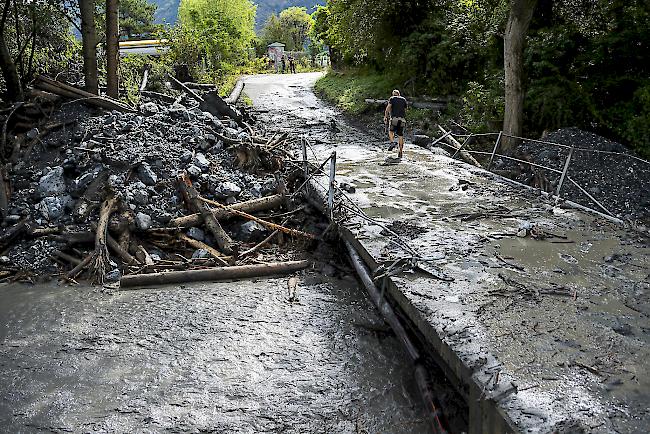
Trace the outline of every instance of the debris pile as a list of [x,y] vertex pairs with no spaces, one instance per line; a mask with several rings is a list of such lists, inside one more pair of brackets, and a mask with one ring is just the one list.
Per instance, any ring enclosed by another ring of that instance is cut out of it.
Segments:
[[[568,170],[567,175],[615,216],[625,220],[646,225],[650,224],[650,164],[631,157],[630,151],[622,145],[592,133],[575,128],[565,128],[550,133],[544,137],[544,141],[575,147]],[[562,171],[570,149],[530,141],[521,144],[518,151],[534,163]],[[534,183],[539,187],[547,191],[555,191],[560,178],[560,174],[541,169],[532,170],[528,165],[512,172],[516,180],[528,184]],[[562,196],[577,203],[602,211],[589,197],[571,182],[564,182],[562,189]],[[516,163],[497,158],[493,168],[498,171],[512,170]]]
[[87,278],[99,283],[120,280],[124,275],[267,263],[264,251],[274,248],[273,260],[283,262],[300,255],[296,249],[273,247],[295,239],[301,247],[315,239],[314,228],[294,228],[308,220],[306,207],[297,205],[288,191],[300,176],[288,150],[297,138],[267,130],[242,109],[234,108],[212,91],[202,95],[183,87],[177,97],[145,97],[138,110],[113,104],[108,112],[104,100],[99,108],[94,99],[63,102],[62,97],[72,98],[71,87],[55,81],[40,79],[48,85],[34,92],[31,102],[4,111],[5,139],[2,148],[5,165],[1,188],[2,228],[0,232],[0,279],[29,280],[36,276],[56,274],[68,280]]

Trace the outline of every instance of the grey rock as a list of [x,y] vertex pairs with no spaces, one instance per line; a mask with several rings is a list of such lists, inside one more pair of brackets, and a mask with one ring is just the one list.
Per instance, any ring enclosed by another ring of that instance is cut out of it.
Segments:
[[142,230],[146,230],[152,227],[153,222],[151,217],[145,213],[139,212],[136,215],[136,225],[138,229]]
[[9,214],[5,219],[5,221],[9,224],[14,224],[20,221],[22,217],[20,215],[16,214]]
[[193,161],[193,165],[194,164],[203,170],[205,170],[209,169],[210,165],[210,161],[206,158],[204,154],[200,153],[197,153]]
[[38,128],[33,128],[26,133],[26,137],[31,140],[35,139],[39,134],[39,132]]
[[201,242],[205,241],[205,235],[204,231],[199,228],[195,227],[191,227],[187,232],[187,234],[189,237]]
[[116,282],[120,280],[122,276],[122,274],[120,270],[116,268],[112,270],[105,274],[104,279],[105,282]]
[[48,172],[40,178],[39,183],[39,193],[43,196],[56,195],[64,193],[66,189],[65,181],[63,175],[64,170],[62,166],[58,166]]
[[191,162],[193,157],[193,153],[190,151],[185,151],[180,157],[180,161],[185,164],[187,164]]
[[321,271],[323,275],[324,275],[327,277],[334,277],[336,273],[336,269],[331,265],[329,264],[325,264],[322,269]]
[[215,194],[222,198],[231,197],[238,197],[242,191],[240,187],[236,184],[232,182],[225,182],[220,184],[218,188],[216,189]]
[[263,189],[261,184],[257,183],[255,183],[249,190],[250,194],[254,197],[257,198],[262,197],[263,193],[262,194]]
[[355,193],[356,191],[356,186],[353,184],[344,182],[340,184],[340,188],[344,191],[348,193]]
[[149,197],[148,192],[144,189],[137,189],[133,191],[132,190],[132,195],[133,201],[137,204],[142,205],[146,205],[149,201]]
[[202,172],[200,168],[197,166],[193,164],[191,164],[185,168],[187,172],[190,176],[191,177],[195,178],[200,176]]
[[155,185],[158,181],[158,177],[155,173],[147,163],[142,163],[138,170],[138,175],[142,182],[146,185],[151,186]]
[[422,134],[417,134],[413,135],[413,142],[416,146],[425,147],[430,143],[431,143],[431,139],[429,136]]
[[211,147],[211,143],[204,137],[200,137],[196,139],[196,143],[197,147],[205,151],[206,150],[207,150]]
[[197,249],[192,255],[192,259],[198,259],[209,258],[210,256],[209,252],[207,250],[203,249]]
[[225,200],[226,205],[232,205],[236,203],[237,203],[237,199],[231,196],[230,196],[225,199]]
[[44,218],[50,221],[56,221],[62,216],[64,212],[65,206],[61,198],[56,196],[48,196],[38,203],[35,207],[40,213]]
[[168,114],[174,118],[183,122],[187,122],[191,120],[190,114],[185,107],[179,104],[175,103],[168,110]]
[[254,221],[249,221],[242,224],[239,228],[237,232],[237,237],[240,241],[249,242],[253,242],[262,240],[265,236],[267,231],[265,227],[258,223]]
[[74,180],[71,185],[71,191],[76,193],[80,193],[94,180],[96,176],[96,172],[88,172],[81,175]]

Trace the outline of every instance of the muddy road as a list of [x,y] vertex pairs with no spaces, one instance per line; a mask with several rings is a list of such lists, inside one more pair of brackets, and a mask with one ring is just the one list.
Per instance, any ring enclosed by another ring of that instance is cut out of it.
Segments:
[[[484,415],[506,414],[509,425],[520,432],[647,432],[650,425],[649,391],[650,355],[650,246],[647,237],[586,212],[552,202],[535,192],[512,185],[484,171],[407,143],[403,161],[395,165],[384,165],[389,154],[380,124],[370,130],[358,127],[314,96],[310,88],[318,75],[260,76],[249,78],[245,90],[270,125],[287,125],[309,138],[308,158],[317,165],[337,150],[336,180],[356,185],[356,190],[337,202],[344,210],[340,219],[340,232],[347,240],[355,242],[368,264],[386,265],[410,255],[377,222],[389,228],[420,255],[432,259],[429,263],[455,280],[446,282],[413,270],[392,276],[391,296],[455,374],[474,386],[478,396],[497,395],[499,411]],[[482,428],[470,408],[470,432],[499,432],[503,429]],[[350,203],[364,211],[366,216],[356,213]],[[327,190],[327,178],[318,181]]]
[[[409,433],[428,432],[409,360],[357,282],[349,266],[330,246],[322,245],[313,253],[314,267],[300,274],[297,300],[289,300],[287,277],[233,282],[181,285],[106,293],[92,288],[49,285],[0,287],[0,432],[227,432],[248,433],[271,432],[376,432]],[[268,96],[278,92],[292,100],[290,88],[262,82],[257,88]],[[285,117],[283,108],[260,104],[269,116]],[[312,113],[303,99],[294,110]],[[315,116],[329,116],[316,110]]]

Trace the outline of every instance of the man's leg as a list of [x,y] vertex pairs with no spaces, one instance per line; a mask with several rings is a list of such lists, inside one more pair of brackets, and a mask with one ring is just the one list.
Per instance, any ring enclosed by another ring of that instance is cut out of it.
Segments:
[[404,137],[403,136],[399,136],[398,139],[399,145],[398,158],[402,158],[403,154],[404,141]]

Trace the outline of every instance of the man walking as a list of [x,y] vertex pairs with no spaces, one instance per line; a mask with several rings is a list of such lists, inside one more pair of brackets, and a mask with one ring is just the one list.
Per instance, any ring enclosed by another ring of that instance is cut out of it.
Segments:
[[399,90],[393,90],[392,95],[385,110],[384,123],[389,123],[389,139],[391,144],[389,148],[389,151],[395,148],[395,141],[394,143],[395,134],[397,134],[399,147],[398,152],[398,158],[401,159],[403,155],[404,137],[404,131],[406,124],[405,113],[406,115],[407,102],[405,98],[401,96]]

